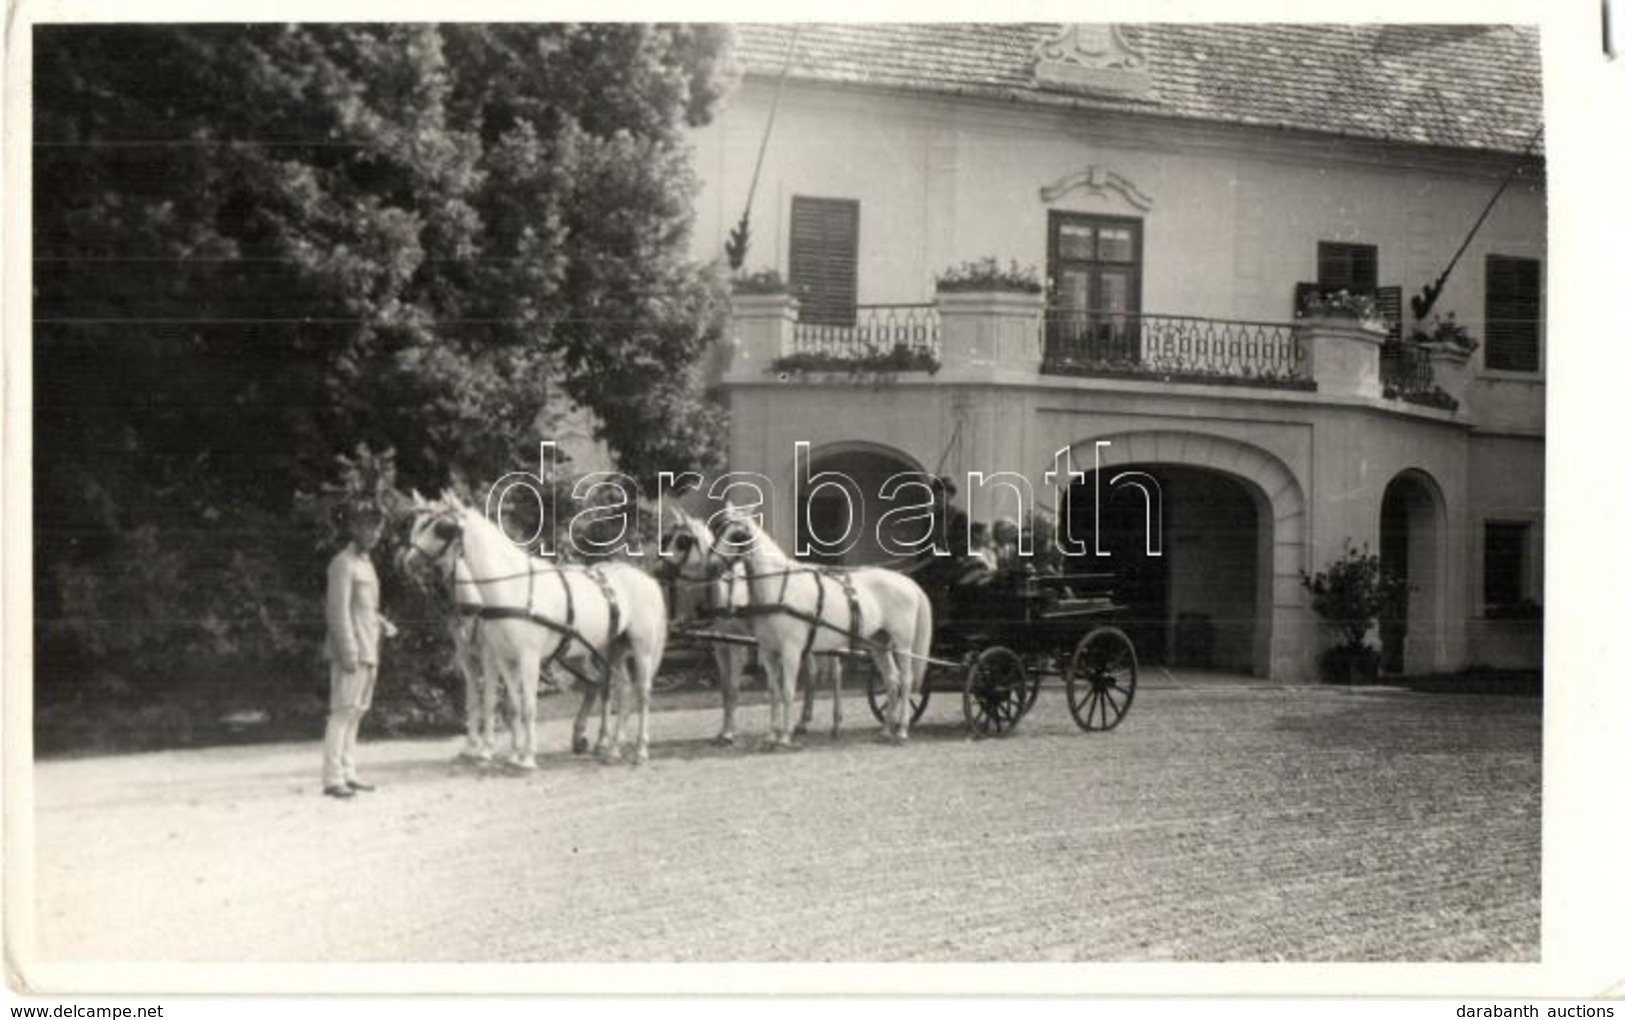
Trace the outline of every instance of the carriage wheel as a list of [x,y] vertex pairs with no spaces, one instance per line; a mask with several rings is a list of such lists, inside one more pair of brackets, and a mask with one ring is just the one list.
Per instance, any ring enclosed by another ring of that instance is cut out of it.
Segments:
[[1137,662],[1132,643],[1124,632],[1114,627],[1100,627],[1091,631],[1081,639],[1075,649],[1067,676],[1067,693],[1070,710],[1077,725],[1085,730],[1109,730],[1118,725],[1133,701],[1137,678]]
[[966,670],[964,689],[964,710],[967,723],[977,736],[1000,734],[1013,729],[1030,703],[1030,685],[1028,675],[1019,656],[1009,649],[1001,646],[993,646],[982,651],[970,662]]
[[1021,711],[1023,716],[1030,710],[1038,697],[1041,684],[1044,676],[1055,673],[1056,662],[1055,657],[1048,655],[1027,658],[1025,666],[1030,682],[1027,687],[1024,701]]
[[[887,695],[879,671],[867,657],[857,659],[847,659],[848,674],[860,670],[866,678],[866,690],[868,703],[875,720],[884,726]],[[911,712],[909,726],[915,725],[923,714],[930,697],[929,674],[923,688],[912,692],[910,698]]]

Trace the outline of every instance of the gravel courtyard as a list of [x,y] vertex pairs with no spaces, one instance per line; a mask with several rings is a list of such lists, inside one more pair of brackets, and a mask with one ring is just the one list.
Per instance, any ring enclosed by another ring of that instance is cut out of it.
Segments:
[[[1538,961],[1540,941],[1541,700],[1228,682],[1185,683],[1147,673],[1124,725],[1105,735],[1075,729],[1060,689],[1049,685],[1013,737],[967,741],[955,697],[937,696],[906,749],[881,745],[862,697],[846,697],[847,735],[831,743],[823,699],[816,731],[797,752],[759,750],[765,707],[742,711],[742,747],[712,747],[716,708],[683,708],[654,715],[654,760],[642,768],[608,767],[566,754],[568,721],[548,721],[540,770],[530,776],[454,762],[457,740],[362,741],[362,768],[382,789],[344,803],[318,796],[319,742],[41,762],[36,769],[37,948],[43,961]],[[692,693],[668,704],[709,704]]]

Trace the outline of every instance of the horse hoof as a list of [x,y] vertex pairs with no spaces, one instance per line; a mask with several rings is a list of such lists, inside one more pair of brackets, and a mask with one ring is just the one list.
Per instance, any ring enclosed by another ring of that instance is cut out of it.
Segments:
[[722,747],[733,747],[736,743],[736,738],[734,734],[730,733],[724,733],[716,737],[714,741],[715,745]]
[[637,765],[642,765],[648,763],[650,755],[647,748],[639,748],[634,755],[632,764]]
[[525,755],[512,761],[512,767],[518,770],[527,772],[537,770],[537,764],[533,756]]
[[808,731],[807,723],[803,722],[796,725],[793,731],[793,736],[804,736]]
[[577,737],[572,742],[572,753],[579,755],[588,753],[591,748],[590,742],[584,737]]

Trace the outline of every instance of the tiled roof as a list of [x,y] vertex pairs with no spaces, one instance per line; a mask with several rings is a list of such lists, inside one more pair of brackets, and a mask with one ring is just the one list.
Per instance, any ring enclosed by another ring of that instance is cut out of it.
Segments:
[[[1057,25],[1002,23],[850,23],[801,25],[791,78],[1148,114],[1201,121],[1276,127],[1466,149],[1523,152],[1541,123],[1541,86],[1538,35],[1533,27],[1442,25],[1155,24],[1122,26],[1125,37],[1147,57],[1151,89],[1140,96],[1070,91],[1040,84],[1034,74],[1035,48],[1062,28]],[[788,24],[736,25],[736,54],[748,73],[775,76],[782,70],[795,26]]]

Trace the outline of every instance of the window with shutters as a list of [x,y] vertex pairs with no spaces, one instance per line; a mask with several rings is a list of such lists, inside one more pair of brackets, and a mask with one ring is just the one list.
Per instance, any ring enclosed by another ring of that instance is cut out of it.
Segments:
[[1399,287],[1378,287],[1378,250],[1376,245],[1323,241],[1317,243],[1317,277],[1315,281],[1297,284],[1294,295],[1294,313],[1303,314],[1307,298],[1312,295],[1323,297],[1345,291],[1353,295],[1366,295],[1374,298],[1380,311],[1389,324],[1389,341],[1396,342],[1400,339],[1402,320],[1402,293]]
[[1373,294],[1377,291],[1378,268],[1377,247],[1373,245],[1335,242],[1319,242],[1317,248],[1317,281],[1323,292],[1345,290],[1353,294]]
[[851,326],[856,320],[859,204],[856,200],[817,198],[796,196],[792,199],[789,264],[790,289],[800,303],[799,321],[817,324]]
[[1540,369],[1541,303],[1540,288],[1540,261],[1536,259],[1491,255],[1486,258],[1485,368],[1496,370],[1534,372]]
[[1531,523],[1524,521],[1486,521],[1484,534],[1483,595],[1486,615],[1492,617],[1514,615],[1531,600]]

